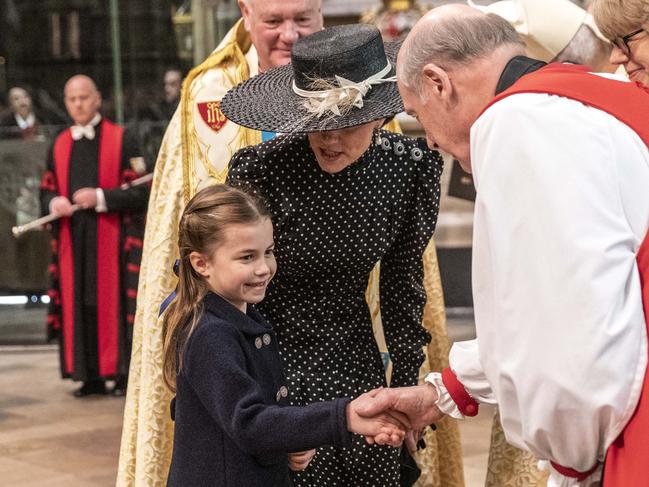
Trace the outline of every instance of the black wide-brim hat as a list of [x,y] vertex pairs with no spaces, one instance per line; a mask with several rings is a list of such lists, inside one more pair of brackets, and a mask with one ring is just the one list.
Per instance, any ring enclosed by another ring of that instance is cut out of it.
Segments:
[[329,131],[355,126],[393,116],[403,111],[404,107],[395,81],[388,81],[373,85],[363,97],[362,107],[351,106],[336,115],[331,110],[319,116],[307,110],[304,97],[297,94],[293,88],[293,82],[301,90],[314,91],[313,79],[322,79],[335,82],[337,76],[356,83],[366,80],[385,69],[389,61],[393,69],[382,78],[389,78],[395,75],[396,58],[399,47],[399,43],[383,43],[380,33],[375,27],[363,24],[354,24],[331,27],[300,39],[294,45],[291,55],[291,64],[262,73],[238,85],[226,93],[221,103],[221,110],[228,119],[239,125],[258,130],[285,133]]

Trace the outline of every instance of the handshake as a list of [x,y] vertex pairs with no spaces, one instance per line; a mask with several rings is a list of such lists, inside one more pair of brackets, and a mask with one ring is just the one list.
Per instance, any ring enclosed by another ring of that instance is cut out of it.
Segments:
[[367,443],[372,444],[389,445],[395,447],[401,446],[404,440],[410,452],[415,452],[417,443],[422,430],[427,426],[441,419],[443,415],[435,404],[438,398],[435,387],[429,384],[423,384],[418,386],[398,388],[379,388],[366,393],[353,400],[347,407],[347,426],[349,431],[364,436]]
[[[348,404],[346,412],[348,431],[364,436],[368,444],[388,445],[399,448],[405,440],[407,447],[412,454],[416,451],[419,437],[424,427],[441,419],[443,415],[435,404],[438,398],[436,390],[432,385],[424,384],[419,386],[398,388],[379,388],[363,394]],[[289,454],[289,469],[296,471],[300,471],[305,469],[315,454],[316,450],[307,451]]]

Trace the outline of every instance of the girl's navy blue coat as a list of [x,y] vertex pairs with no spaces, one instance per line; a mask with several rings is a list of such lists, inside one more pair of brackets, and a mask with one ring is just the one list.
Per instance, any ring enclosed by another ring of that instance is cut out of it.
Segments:
[[287,452],[303,451],[323,445],[350,446],[350,436],[346,423],[346,409],[349,399],[315,403],[304,407],[287,406],[290,393],[286,388],[282,374],[276,336],[270,326],[251,305],[246,315],[216,294],[209,293],[203,301],[203,314],[187,344],[183,359],[183,367],[177,378],[177,394],[174,407],[175,431],[173,454],[167,485],[175,487],[224,486],[268,487],[289,485]]

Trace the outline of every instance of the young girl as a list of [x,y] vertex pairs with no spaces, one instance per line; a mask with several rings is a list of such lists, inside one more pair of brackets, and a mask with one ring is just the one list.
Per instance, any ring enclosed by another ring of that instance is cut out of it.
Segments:
[[325,444],[345,447],[351,445],[350,430],[397,447],[404,436],[403,425],[387,416],[370,419],[362,418],[355,413],[355,407],[370,398],[367,394],[353,401],[342,399],[299,407],[287,406],[289,392],[282,376],[276,336],[271,327],[251,305],[260,302],[276,270],[272,226],[268,211],[260,201],[238,189],[217,185],[201,190],[188,204],[181,218],[179,229],[180,266],[177,296],[167,310],[164,320],[164,378],[169,387],[176,391],[174,444],[168,486],[289,486],[287,452],[302,452],[292,456],[291,466],[295,469],[305,468],[313,452],[303,452]]

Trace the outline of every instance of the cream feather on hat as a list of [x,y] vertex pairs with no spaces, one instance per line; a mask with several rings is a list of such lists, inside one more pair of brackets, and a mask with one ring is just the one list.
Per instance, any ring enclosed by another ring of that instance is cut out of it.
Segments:
[[591,16],[583,9],[568,0],[501,0],[486,6],[477,5],[471,0],[467,0],[469,5],[486,13],[494,13],[504,18],[516,29],[526,43],[528,56],[537,59],[547,62],[552,60],[568,45],[582,25],[587,24],[599,38],[604,39],[594,23]]

